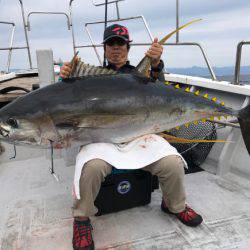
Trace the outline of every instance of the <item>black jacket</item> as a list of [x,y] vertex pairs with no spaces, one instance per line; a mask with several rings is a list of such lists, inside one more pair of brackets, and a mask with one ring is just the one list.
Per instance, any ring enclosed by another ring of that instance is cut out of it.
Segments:
[[136,67],[132,65],[131,66],[128,60],[125,65],[124,65],[120,68],[117,70],[116,70],[116,66],[113,64],[109,63],[106,67],[107,69],[111,69],[116,71],[119,73],[130,73],[136,71]]
[[[129,61],[127,61],[125,65],[124,65],[120,68],[117,70],[116,70],[116,66],[110,63],[106,66],[106,68],[111,69],[117,71],[119,73],[129,73],[136,72],[136,67],[132,65],[131,65]],[[164,64],[162,60],[161,61],[160,66],[158,74],[158,76],[156,79],[153,75],[153,71],[151,68],[150,76],[152,81],[156,81],[157,79],[162,81],[164,80],[164,76],[162,71],[164,67]]]

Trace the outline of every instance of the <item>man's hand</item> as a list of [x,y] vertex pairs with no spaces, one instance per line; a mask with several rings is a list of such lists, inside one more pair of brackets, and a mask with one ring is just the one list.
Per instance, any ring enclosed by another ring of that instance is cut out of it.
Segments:
[[160,62],[160,59],[163,52],[163,46],[158,43],[158,38],[155,38],[151,46],[147,52],[144,54],[147,56],[151,59],[151,67],[156,68]]
[[60,69],[60,77],[63,78],[69,78],[70,75],[74,66],[72,65],[76,65],[80,59],[77,56],[78,52],[74,57],[72,61],[70,62],[65,62],[61,68]]
[[60,77],[63,78],[67,78],[69,77],[72,70],[72,66],[70,62],[65,62],[61,68],[60,69]]

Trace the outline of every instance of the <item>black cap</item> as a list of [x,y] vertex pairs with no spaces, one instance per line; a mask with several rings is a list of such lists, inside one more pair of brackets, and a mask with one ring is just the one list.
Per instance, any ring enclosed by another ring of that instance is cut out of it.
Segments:
[[118,24],[114,24],[110,26],[109,26],[105,29],[104,34],[103,43],[104,43],[111,38],[116,37],[118,37],[122,39],[128,43],[132,41],[132,40],[129,39],[129,34],[128,29],[124,26]]

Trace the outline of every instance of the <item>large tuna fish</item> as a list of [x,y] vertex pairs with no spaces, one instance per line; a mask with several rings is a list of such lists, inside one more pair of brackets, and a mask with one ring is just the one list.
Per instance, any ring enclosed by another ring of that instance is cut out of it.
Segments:
[[121,143],[130,141],[139,136],[151,133],[158,133],[188,123],[206,118],[227,115],[237,116],[241,126],[242,134],[249,153],[250,151],[250,105],[239,111],[230,109],[212,101],[159,82],[154,83],[140,74],[124,74],[93,76],[89,76],[81,78],[74,78],[39,89],[17,99],[0,110],[0,132],[3,138],[9,141],[46,147],[52,142],[63,147],[69,146],[75,143],[82,145],[94,142],[102,142]]

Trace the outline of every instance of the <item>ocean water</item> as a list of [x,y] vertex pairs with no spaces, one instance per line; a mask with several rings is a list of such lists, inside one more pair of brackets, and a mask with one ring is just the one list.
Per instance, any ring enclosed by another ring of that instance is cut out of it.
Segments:
[[[250,75],[241,75],[240,78],[240,83],[245,84],[246,84],[250,85]],[[221,80],[232,82],[234,81],[234,76],[230,75],[228,76],[219,76],[217,77],[220,81]]]

